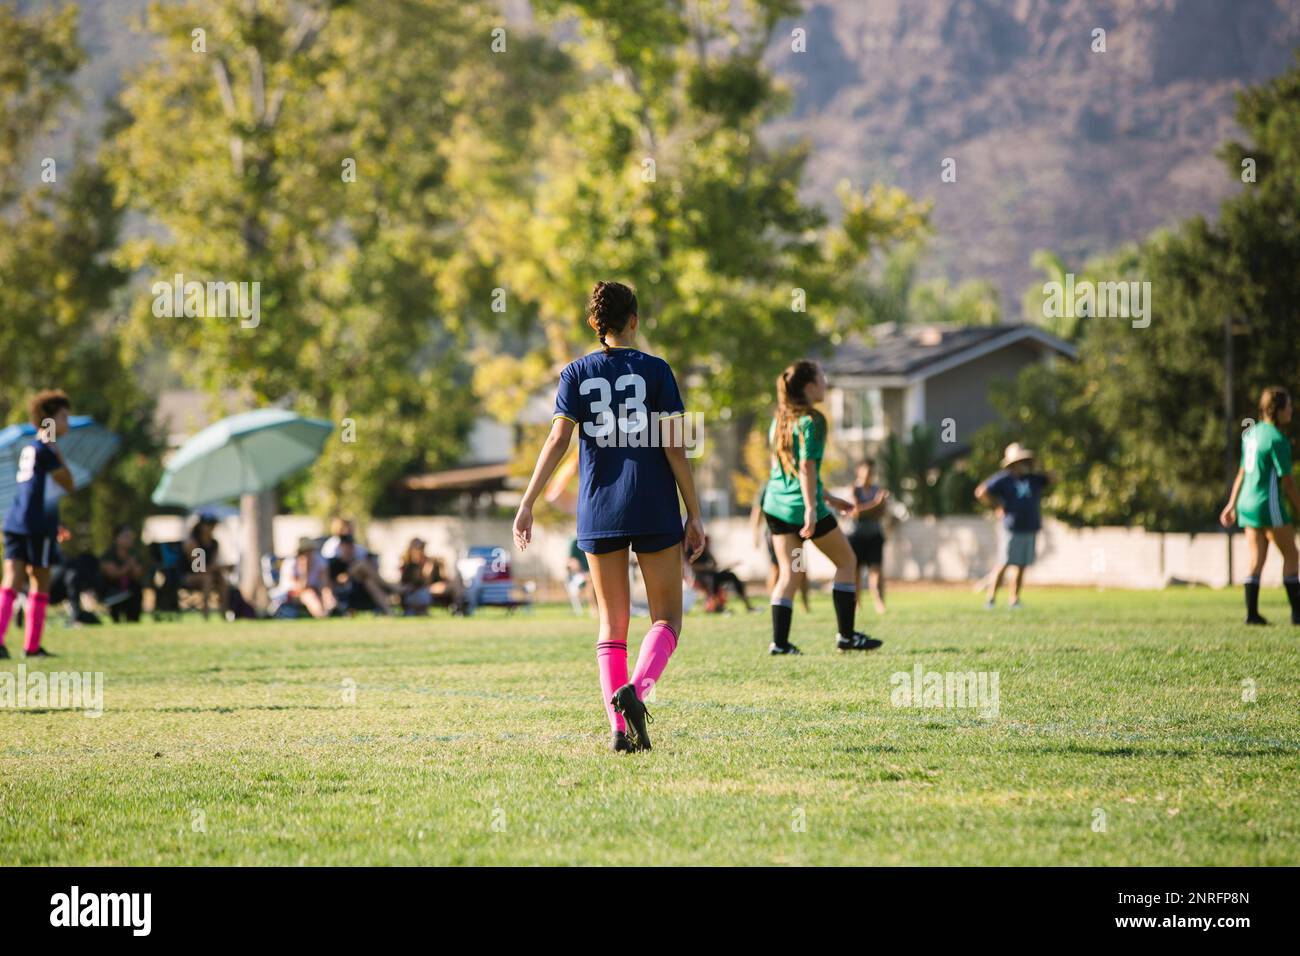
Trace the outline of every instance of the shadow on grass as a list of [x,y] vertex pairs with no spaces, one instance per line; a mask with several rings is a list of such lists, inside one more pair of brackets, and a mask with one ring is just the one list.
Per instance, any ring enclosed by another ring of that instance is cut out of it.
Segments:
[[1297,754],[1297,749],[1280,745],[1261,745],[1239,746],[1226,749],[1213,747],[1200,748],[1160,746],[1133,746],[1111,747],[1072,743],[1056,745],[1042,745],[1015,748],[1016,752],[1043,755],[1074,755],[1119,758],[1164,758],[1227,757],[1248,758],[1266,756],[1287,756]]

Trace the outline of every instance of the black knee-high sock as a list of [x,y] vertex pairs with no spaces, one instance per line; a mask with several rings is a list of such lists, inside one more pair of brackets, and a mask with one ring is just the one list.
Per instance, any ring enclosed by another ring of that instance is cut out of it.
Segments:
[[1246,579],[1243,586],[1247,611],[1247,620],[1255,619],[1259,617],[1258,606],[1259,590],[1260,586],[1259,578],[1253,576]]
[[780,647],[788,646],[793,614],[793,599],[774,599],[771,605],[773,632],[773,643]]
[[848,638],[854,634],[856,608],[856,585],[849,583],[838,583],[833,583],[832,596],[837,622],[838,635]]
[[1291,619],[1293,624],[1300,624],[1300,577],[1291,577],[1283,579],[1284,586],[1288,597],[1291,609]]

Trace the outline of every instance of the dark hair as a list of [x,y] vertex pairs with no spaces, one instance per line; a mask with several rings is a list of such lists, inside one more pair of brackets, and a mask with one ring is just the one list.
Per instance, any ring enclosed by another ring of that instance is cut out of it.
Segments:
[[69,397],[64,391],[56,389],[39,391],[31,400],[29,404],[29,417],[31,424],[39,428],[45,420],[53,418],[60,410],[72,408]]
[[874,471],[876,466],[876,461],[872,458],[864,458],[859,463],[859,467],[864,467]]
[[[794,428],[800,417],[809,416],[813,419],[815,433],[823,440],[826,433],[825,417],[807,401],[804,394],[806,387],[816,381],[820,373],[819,365],[811,360],[799,360],[785,369],[777,381],[777,396],[776,425],[774,437],[774,450],[784,474],[793,476],[798,472],[793,457]],[[805,449],[801,449],[801,457],[805,457]]]
[[134,534],[135,529],[133,525],[129,523],[123,523],[115,526],[113,530],[112,537],[114,540],[122,534],[129,531]]
[[1259,402],[1260,413],[1262,418],[1270,422],[1275,422],[1277,414],[1291,403],[1288,391],[1283,386],[1268,386],[1263,390]]
[[587,310],[587,323],[596,333],[607,352],[610,348],[604,339],[608,333],[620,333],[625,329],[630,318],[638,314],[638,304],[636,294],[632,288],[622,283],[600,281],[594,286],[589,299]]

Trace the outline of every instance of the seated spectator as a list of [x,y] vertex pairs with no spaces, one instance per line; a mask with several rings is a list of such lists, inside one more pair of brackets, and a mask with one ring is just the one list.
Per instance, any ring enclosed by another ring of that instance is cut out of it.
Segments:
[[312,540],[304,537],[299,542],[295,555],[283,559],[278,583],[270,596],[282,606],[305,612],[314,618],[326,618],[336,611],[337,603],[333,589],[329,586],[328,563],[320,557]]
[[457,573],[447,574],[440,559],[427,554],[425,541],[414,537],[401,557],[401,598],[404,612],[408,614],[424,615],[432,605],[448,607],[455,613],[466,613],[467,608],[465,591]]
[[453,563],[448,571],[442,559],[435,556],[430,556],[430,573],[431,579],[430,590],[435,604],[449,608],[455,613],[468,614],[467,594]]
[[65,527],[60,525],[57,532],[55,548],[51,558],[50,601],[55,604],[65,602],[69,626],[98,625],[102,622],[94,612],[82,605],[82,594],[98,595],[101,587],[100,562],[93,554],[85,552],[68,559],[60,546],[71,540],[73,534]]
[[355,523],[348,519],[335,517],[330,524],[331,535],[321,545],[320,556],[330,562],[330,577],[356,602],[349,605],[352,609],[370,609],[386,614],[390,613],[390,596],[398,592],[379,575],[376,556],[355,538]]
[[384,615],[390,614],[389,591],[370,562],[359,553],[365,550],[357,545],[350,534],[339,535],[332,557],[328,558],[328,568],[331,585],[341,609],[345,611],[371,610]]
[[215,591],[224,616],[231,610],[230,586],[225,574],[231,566],[221,564],[219,558],[219,543],[213,534],[218,520],[211,515],[203,514],[198,518],[185,543],[182,561],[189,570],[181,579],[181,586],[190,590],[203,591],[202,613],[206,620],[209,615],[210,595]]
[[99,581],[96,589],[99,599],[109,610],[114,622],[128,621],[134,623],[140,620],[145,574],[144,567],[135,552],[136,534],[130,525],[121,525],[116,529],[110,546],[99,560]]

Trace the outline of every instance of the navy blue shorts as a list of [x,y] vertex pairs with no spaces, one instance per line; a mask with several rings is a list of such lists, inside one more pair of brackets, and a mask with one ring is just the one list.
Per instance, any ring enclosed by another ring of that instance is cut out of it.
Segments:
[[38,535],[28,535],[5,531],[3,554],[5,560],[15,560],[30,566],[41,568],[49,568],[52,562],[56,560],[58,553],[54,536]]
[[684,537],[684,532],[680,530],[674,532],[646,535],[619,536],[579,539],[578,546],[586,554],[603,554],[625,549],[630,546],[633,551],[639,553],[651,553],[661,551],[680,544]]

